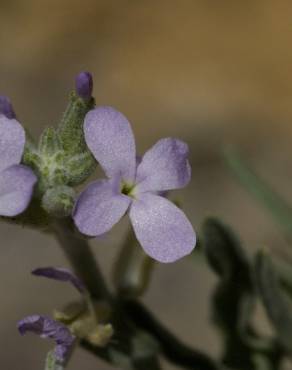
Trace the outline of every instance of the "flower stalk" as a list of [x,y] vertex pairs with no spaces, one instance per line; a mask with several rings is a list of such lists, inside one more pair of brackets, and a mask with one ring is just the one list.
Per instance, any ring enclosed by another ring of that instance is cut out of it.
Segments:
[[99,267],[91,251],[87,241],[77,236],[72,227],[70,219],[61,219],[53,223],[53,229],[56,237],[65,255],[69,261],[77,276],[82,280],[91,296],[97,300],[102,300],[111,301],[111,295],[105,282]]

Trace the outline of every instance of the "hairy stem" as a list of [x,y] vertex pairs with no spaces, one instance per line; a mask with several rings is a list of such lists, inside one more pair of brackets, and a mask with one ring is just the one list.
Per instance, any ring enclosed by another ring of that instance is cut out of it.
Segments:
[[73,230],[70,220],[62,219],[54,223],[53,226],[56,238],[59,242],[62,249],[65,255],[69,261],[78,277],[82,280],[90,294],[95,300],[111,300],[111,295],[107,287],[98,265],[90,249],[90,247],[87,241],[78,237]]

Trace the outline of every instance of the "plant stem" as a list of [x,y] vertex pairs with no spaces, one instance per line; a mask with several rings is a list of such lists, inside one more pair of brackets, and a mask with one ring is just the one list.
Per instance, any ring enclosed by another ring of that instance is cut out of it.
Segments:
[[130,298],[135,298],[143,295],[147,288],[150,282],[153,269],[155,265],[155,261],[145,254],[145,253],[139,245],[135,236],[132,228],[128,231],[126,239],[120,250],[114,265],[113,274],[113,281],[118,295],[125,299],[125,297]]
[[218,370],[219,368],[215,362],[211,358],[204,354],[189,347],[183,343],[177,338],[156,319],[143,305],[136,301],[130,301],[125,302],[125,308],[131,318],[139,328],[143,329],[153,336],[159,343],[164,356],[171,362],[186,369],[209,370]]
[[90,247],[87,241],[78,237],[74,232],[70,220],[66,219],[61,219],[54,223],[53,226],[56,238],[59,242],[62,249],[72,266],[77,276],[82,280],[91,296],[97,300],[104,300],[111,301],[111,295],[107,287],[98,265],[90,249]]
[[[131,357],[131,342],[136,332],[133,323],[127,321],[127,316],[120,310],[118,301],[112,297],[107,287],[97,263],[91,251],[87,241],[78,237],[74,232],[70,219],[57,220],[53,225],[53,229],[56,237],[65,255],[68,259],[76,274],[84,283],[91,297],[96,300],[105,300],[110,303],[115,313],[112,318],[117,337],[118,345],[118,350],[124,350],[124,356],[128,356],[130,364],[132,363],[131,368],[137,370],[160,370],[159,362],[157,356],[148,356],[136,362]],[[114,359],[108,353],[110,346],[103,348],[96,347],[85,341],[82,341],[83,347],[112,364]],[[126,366],[123,370],[127,370]]]

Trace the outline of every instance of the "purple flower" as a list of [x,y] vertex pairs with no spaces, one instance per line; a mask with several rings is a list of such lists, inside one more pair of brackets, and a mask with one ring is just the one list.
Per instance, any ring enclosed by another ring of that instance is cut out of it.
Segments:
[[1,105],[0,108],[0,216],[15,216],[23,212],[27,207],[30,201],[33,192],[33,188],[37,180],[36,177],[30,168],[19,164],[23,154],[25,142],[25,134],[24,130],[20,124],[16,119],[11,119],[4,115],[4,110],[9,116],[9,113],[6,108]]
[[69,282],[81,293],[84,293],[86,290],[84,285],[78,277],[74,275],[71,271],[65,268],[46,267],[44,268],[38,268],[32,271],[32,274],[36,276],[41,276],[60,281]]
[[79,96],[80,97],[85,100],[89,100],[90,99],[92,95],[93,85],[92,75],[88,72],[81,72],[76,78],[76,91]]
[[184,187],[190,181],[191,171],[187,158],[189,149],[185,143],[177,139],[167,138],[158,141],[144,156],[137,164],[134,137],[129,123],[125,116],[110,107],[99,107],[89,112],[85,118],[84,129],[86,143],[96,159],[105,171],[108,179],[93,182],[81,193],[74,208],[73,217],[76,225],[81,232],[90,236],[98,236],[110,230],[129,209],[129,215],[137,238],[148,255],[161,262],[172,262],[190,253],[195,245],[195,233],[190,223],[182,211],[164,197],[158,195],[160,192]]
[[67,360],[75,340],[75,336],[73,336],[67,327],[61,323],[54,320],[45,316],[37,315],[33,315],[27,317],[23,319],[18,322],[18,329],[21,335],[24,335],[28,332],[32,332],[36,334],[41,336],[41,338],[49,338],[53,339],[56,343],[54,354],[57,360],[62,363],[65,363]]

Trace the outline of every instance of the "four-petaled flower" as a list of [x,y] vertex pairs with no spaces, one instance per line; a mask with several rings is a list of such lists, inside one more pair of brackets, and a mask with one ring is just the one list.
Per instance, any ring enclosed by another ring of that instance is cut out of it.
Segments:
[[27,207],[32,196],[34,186],[37,180],[37,179],[31,169],[20,164],[24,149],[25,141],[25,134],[24,130],[16,118],[9,100],[5,97],[0,97],[0,216],[15,216],[23,212]]
[[192,226],[182,211],[159,193],[184,187],[190,181],[191,171],[187,158],[188,154],[188,146],[182,141],[171,138],[166,138],[159,141],[145,154],[141,161],[137,161],[134,137],[129,123],[125,116],[111,107],[99,107],[89,112],[85,118],[84,127],[85,140],[90,150],[105,172],[108,178],[107,180],[98,180],[92,183],[81,193],[74,208],[73,217],[76,225],[82,233],[91,236],[98,236],[110,230],[129,209],[129,215],[137,238],[148,255],[161,262],[172,262],[190,253],[195,245],[195,234]]

